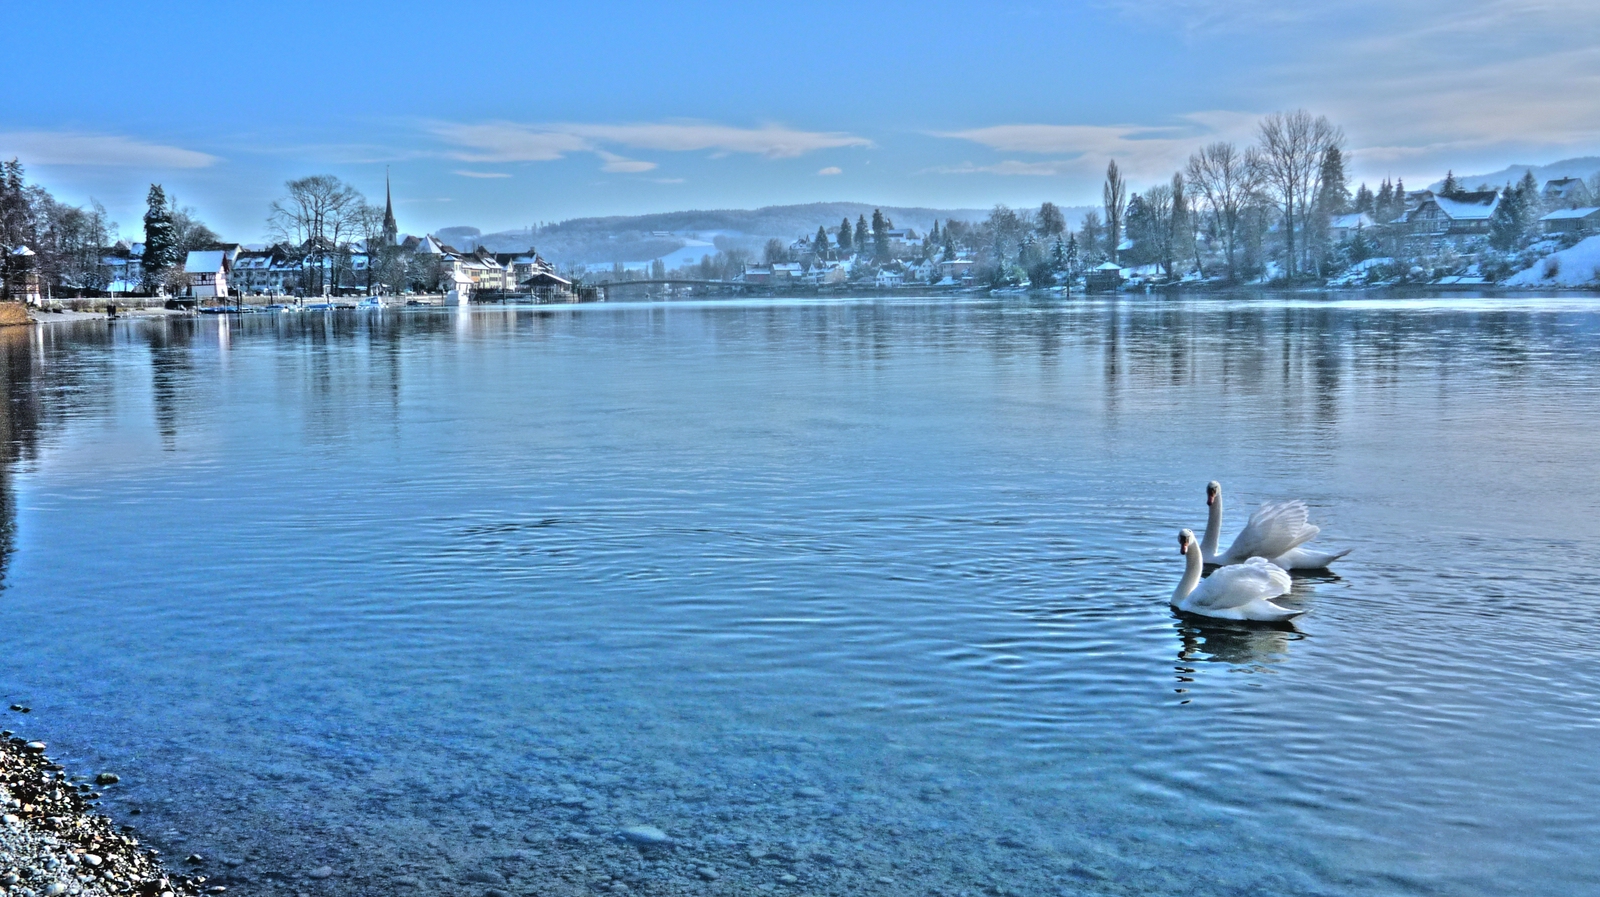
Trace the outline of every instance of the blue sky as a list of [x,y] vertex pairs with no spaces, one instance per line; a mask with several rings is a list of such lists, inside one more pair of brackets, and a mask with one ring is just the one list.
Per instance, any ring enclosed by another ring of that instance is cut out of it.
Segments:
[[1138,188],[1166,177],[1199,144],[1214,139],[1249,140],[1261,114],[1304,106],[1345,128],[1357,177],[1403,176],[1409,182],[1600,152],[1600,8],[1593,0],[1431,0],[1286,4],[1278,0],[1039,3],[513,3],[87,3],[70,1],[8,8],[0,154],[20,156],[32,177],[73,203],[99,198],[128,234],[137,234],[145,189],[158,181],[229,239],[260,240],[268,205],[289,177],[332,172],[381,201],[385,167],[392,169],[399,224],[412,233],[467,223],[490,231],[579,216],[833,200],[947,207],[1096,203],[1105,162],[1115,156]]

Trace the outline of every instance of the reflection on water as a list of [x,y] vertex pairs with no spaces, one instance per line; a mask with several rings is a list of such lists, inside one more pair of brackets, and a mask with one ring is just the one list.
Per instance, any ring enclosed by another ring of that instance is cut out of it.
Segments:
[[[1600,872],[1590,855],[1600,786],[1585,776],[1600,695],[1591,661],[1600,615],[1581,574],[1600,560],[1590,460],[1599,414],[1600,302],[1269,298],[1017,299],[693,303],[157,319],[0,332],[6,401],[4,624],[13,661],[0,690],[36,708],[25,722],[77,767],[122,773],[112,806],[165,848],[237,862],[206,870],[238,894],[477,893],[503,878],[512,892],[776,893],[1459,894],[1582,892]],[[1307,499],[1329,545],[1356,549],[1333,576],[1298,577],[1290,600],[1308,613],[1283,628],[1179,618],[1166,602],[1182,570],[1170,534],[1204,523],[1204,483],[1226,481],[1240,508],[1265,499]],[[673,851],[640,853],[614,836],[636,822],[658,826],[676,839]]]

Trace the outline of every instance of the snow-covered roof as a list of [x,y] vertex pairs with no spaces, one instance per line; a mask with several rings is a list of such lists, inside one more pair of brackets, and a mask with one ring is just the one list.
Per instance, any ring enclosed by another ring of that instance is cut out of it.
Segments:
[[187,254],[184,269],[186,273],[213,273],[222,270],[226,252],[218,250],[205,251],[193,250]]
[[1444,213],[1454,220],[1483,220],[1491,217],[1499,201],[1499,193],[1494,191],[1479,192],[1458,194],[1454,197],[1435,195],[1432,199]]
[[1586,218],[1600,213],[1600,207],[1585,207],[1581,208],[1557,210],[1542,217],[1541,221],[1575,220]]
[[1330,221],[1330,227],[1337,229],[1353,229],[1357,227],[1371,227],[1376,223],[1365,211],[1332,217]]
[[1563,196],[1581,190],[1587,193],[1587,188],[1583,180],[1579,178],[1567,177],[1548,181],[1542,191],[1547,195]]
[[1124,269],[1119,265],[1113,262],[1108,261],[1096,267],[1095,270],[1104,271],[1120,271]]

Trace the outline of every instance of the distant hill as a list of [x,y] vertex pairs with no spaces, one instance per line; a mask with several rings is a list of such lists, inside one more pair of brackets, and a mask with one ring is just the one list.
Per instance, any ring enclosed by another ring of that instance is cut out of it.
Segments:
[[[1491,173],[1479,175],[1458,175],[1457,179],[1467,190],[1475,189],[1482,184],[1495,189],[1519,181],[1530,169],[1542,187],[1544,181],[1566,177],[1588,178],[1600,170],[1600,156],[1587,156],[1564,160],[1544,165],[1519,164]],[[1428,189],[1437,190],[1443,186],[1443,179],[1430,185]]]
[[[533,245],[548,260],[564,266],[647,262],[662,257],[670,267],[698,260],[700,255],[713,254],[720,248],[738,246],[757,253],[770,237],[791,241],[802,235],[813,235],[820,225],[832,230],[846,217],[854,224],[861,216],[870,221],[875,209],[881,209],[897,227],[910,227],[925,233],[936,220],[982,221],[990,210],[876,206],[864,203],[836,202],[764,207],[752,210],[695,210],[644,215],[573,219],[541,227],[478,235],[464,240],[461,244],[482,245],[498,252],[522,251]],[[1062,208],[1069,223],[1075,226],[1089,208]],[[465,235],[471,228],[449,228],[450,233]]]

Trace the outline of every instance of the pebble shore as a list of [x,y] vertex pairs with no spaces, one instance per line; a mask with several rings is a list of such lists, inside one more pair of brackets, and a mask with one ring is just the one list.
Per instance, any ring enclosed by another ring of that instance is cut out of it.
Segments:
[[8,897],[54,897],[58,895],[168,897],[184,897],[227,890],[221,886],[207,887],[204,878],[168,874],[154,849],[143,847],[127,826],[120,829],[108,818],[93,812],[93,803],[101,794],[94,789],[115,787],[119,777],[104,771],[90,780],[72,776],[48,758],[45,743],[25,740],[7,731],[0,734],[0,893]]

